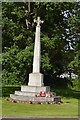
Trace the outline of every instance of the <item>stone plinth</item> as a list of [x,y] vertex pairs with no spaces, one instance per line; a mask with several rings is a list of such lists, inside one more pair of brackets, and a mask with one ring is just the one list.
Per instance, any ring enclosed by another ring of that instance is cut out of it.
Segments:
[[24,96],[31,97],[29,96],[34,97],[32,96],[36,97],[34,96],[38,94],[37,92],[27,92],[19,91],[15,91],[15,95]]
[[40,101],[41,103],[52,102],[57,102],[61,101],[61,100],[60,96],[56,96],[49,98],[51,97],[36,97],[36,95],[40,95],[41,90],[42,91],[45,91],[46,93],[50,92],[50,87],[48,86],[42,86],[44,87],[36,86],[21,86],[21,91],[15,91],[15,94],[10,94],[10,98],[13,100],[25,102],[30,102],[28,101],[36,102],[36,103]]
[[45,91],[46,93],[50,92],[50,87],[48,86],[44,87],[36,86],[21,86],[21,91],[15,91],[15,95],[19,95],[28,96],[36,96],[34,95],[40,94],[41,91]]
[[32,96],[30,97],[40,94],[41,91],[45,91],[46,93],[50,92],[50,87],[48,86],[44,87],[36,86],[21,86],[21,91],[15,91],[15,95],[18,95],[29,96],[29,97]]
[[48,86],[42,86],[44,87],[36,86],[21,86],[21,91],[28,92],[30,92],[35,93],[33,92],[37,93],[35,92],[40,93],[41,91],[45,91],[47,94],[49,90],[50,93],[50,87]]
[[43,74],[39,73],[30,73],[29,76],[29,81],[28,86],[44,86],[43,79]]
[[14,94],[10,94],[10,98],[17,101],[20,101],[25,102],[23,101],[28,102],[30,101],[35,102],[39,102],[39,101],[43,103],[46,102],[57,102],[61,101],[61,100],[60,96],[55,96],[51,98],[47,97],[40,97],[28,96],[18,95]]

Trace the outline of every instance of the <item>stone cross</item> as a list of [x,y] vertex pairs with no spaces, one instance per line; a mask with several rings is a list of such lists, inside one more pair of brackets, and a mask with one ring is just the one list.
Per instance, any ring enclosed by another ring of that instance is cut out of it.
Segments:
[[35,20],[33,21],[37,23],[35,36],[35,40],[34,51],[33,64],[33,69],[32,73],[29,74],[29,79],[28,86],[34,86],[38,87],[39,85],[39,87],[44,86],[43,79],[43,74],[40,73],[40,50],[41,52],[40,47],[41,49],[40,44],[40,24],[44,22],[40,20],[40,17],[38,17],[37,20]]
[[42,22],[43,23],[44,22],[40,20],[40,17],[37,17],[37,21],[35,18],[34,21],[35,23],[36,21],[38,28]]
[[40,17],[38,17],[36,18],[38,19],[33,21],[37,23],[35,37],[35,41],[34,52],[33,65],[33,73],[40,73],[40,24],[44,22],[40,20]]

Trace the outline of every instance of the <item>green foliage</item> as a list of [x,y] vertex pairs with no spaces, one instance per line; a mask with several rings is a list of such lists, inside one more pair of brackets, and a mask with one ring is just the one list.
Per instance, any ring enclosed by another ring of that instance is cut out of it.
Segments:
[[80,74],[80,49],[76,50],[78,51],[75,50],[75,54],[74,59],[70,62],[68,66],[70,70],[71,68],[73,72],[74,70],[74,73],[78,74],[79,76]]
[[80,3],[78,3],[75,5],[75,9],[73,11],[72,9],[72,14],[70,18],[69,19],[69,25],[71,29],[70,30],[70,36],[73,35],[73,37],[71,37],[71,41],[73,45],[74,51],[74,57],[72,61],[70,62],[68,66],[69,68],[70,69],[75,73],[79,75],[80,75],[80,46],[79,48],[80,44],[80,39],[79,41],[80,31],[79,33],[80,29],[80,23],[79,19],[80,13],[79,11]]
[[[2,12],[3,22],[2,24],[3,30],[2,34],[3,38],[3,47],[2,45],[3,52],[2,57],[3,55],[3,61],[2,59],[3,65],[3,69],[2,73],[3,77],[3,84],[13,84],[11,85],[18,84],[24,84],[28,82],[28,74],[33,71],[32,70],[33,54],[33,49],[35,36],[34,31],[35,33],[35,27],[34,20],[38,15],[43,21],[44,19],[44,23],[41,26],[41,32],[42,30],[41,37],[41,72],[45,75],[50,75],[54,77],[61,74],[62,73],[69,70],[73,71],[77,74],[80,74],[79,66],[80,62],[79,59],[78,61],[80,55],[79,42],[79,31],[80,24],[79,23],[79,3],[66,3],[42,2],[41,3],[35,2],[31,2],[30,5],[30,11],[28,11],[28,3],[16,2],[5,2],[3,3],[2,4]],[[71,46],[75,49],[71,50],[69,43],[70,43],[71,43]],[[26,18],[28,22],[29,23],[27,27],[26,23]]]
[[42,69],[44,73],[45,71],[48,72],[51,68],[50,62],[50,58],[49,58],[47,53],[45,53],[44,56],[43,54],[41,59],[42,65]]
[[8,85],[10,84],[15,85],[17,84],[20,85],[22,82],[22,84],[24,83],[24,79],[26,79],[26,75],[29,71],[30,73],[31,62],[32,64],[33,49],[33,44],[31,48],[31,45],[29,48],[28,46],[23,50],[21,50],[19,51],[18,47],[15,46],[7,50],[7,52],[3,53],[3,62],[2,60],[3,64],[3,69],[2,73],[3,79],[2,78],[3,82],[3,86],[5,83],[5,85],[9,84]]
[[15,91],[15,90],[19,91],[20,90],[20,86],[3,86],[2,89],[2,97],[9,97],[11,93],[12,95]]

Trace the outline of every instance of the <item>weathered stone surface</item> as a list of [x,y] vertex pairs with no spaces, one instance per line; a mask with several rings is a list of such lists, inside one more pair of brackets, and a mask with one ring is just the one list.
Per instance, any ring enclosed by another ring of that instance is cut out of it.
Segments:
[[19,91],[15,91],[15,95],[19,95],[26,96],[32,96],[32,97],[38,94],[37,92],[25,92]]
[[44,86],[43,79],[43,74],[39,73],[33,73],[29,74],[29,81],[28,86]]
[[34,51],[33,65],[33,73],[38,72],[39,74],[40,70],[40,26],[36,26],[35,42]]
[[35,41],[34,52],[33,65],[33,73],[40,73],[40,50],[41,52],[40,48],[41,50],[40,43],[40,24],[43,23],[40,19],[40,17],[37,17],[37,20],[34,21],[37,23],[35,37]]
[[42,86],[44,87],[36,86],[21,86],[21,91],[30,92],[31,92],[35,93],[33,92],[37,93],[35,92],[40,93],[41,91],[45,91],[47,94],[49,90],[50,93],[50,87],[48,86]]
[[39,102],[59,102],[61,100],[60,97],[61,96],[55,96],[50,98],[48,97],[38,97],[26,96],[13,94],[10,94],[10,97],[13,99],[23,101],[34,101],[32,102],[36,101],[35,102],[41,101]]

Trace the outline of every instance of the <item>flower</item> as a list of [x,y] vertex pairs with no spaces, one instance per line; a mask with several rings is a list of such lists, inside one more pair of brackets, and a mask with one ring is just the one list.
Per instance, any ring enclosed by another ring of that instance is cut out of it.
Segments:
[[61,101],[59,102],[63,103],[65,102]]
[[53,102],[49,103],[52,104],[52,103]]
[[53,104],[56,104],[56,102],[53,102]]
[[40,100],[39,102],[38,100],[38,104],[41,104]]
[[13,103],[17,103],[17,101],[15,100],[13,100]]
[[59,100],[58,104],[60,105],[61,103]]
[[9,98],[7,98],[6,101],[9,101]]
[[50,104],[49,100],[47,103],[48,104]]
[[29,101],[29,104],[32,104],[32,101]]

